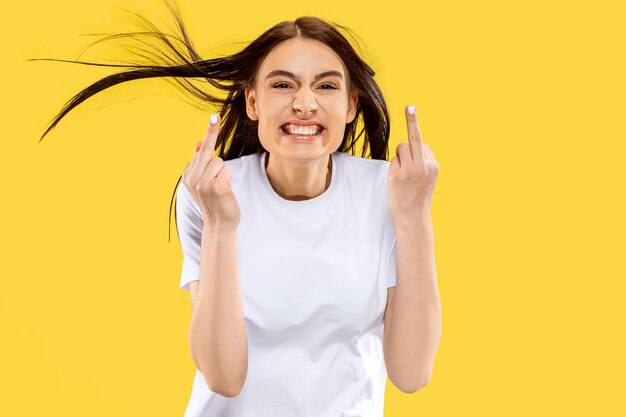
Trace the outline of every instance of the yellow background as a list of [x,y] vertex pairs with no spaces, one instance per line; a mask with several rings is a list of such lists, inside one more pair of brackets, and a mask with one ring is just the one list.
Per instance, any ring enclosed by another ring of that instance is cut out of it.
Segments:
[[[364,57],[375,69],[392,115],[392,156],[398,142],[407,140],[403,107],[414,102],[424,140],[434,152],[441,169],[432,203],[438,280],[443,310],[443,335],[430,384],[413,395],[406,395],[387,382],[385,416],[626,416],[622,395],[624,390],[624,242],[625,118],[624,11],[614,2],[391,1],[349,4],[336,1],[296,2],[208,2],[178,0],[181,13],[198,50],[208,59],[216,50],[233,52],[274,24],[309,13],[353,28],[367,46]],[[165,31],[174,24],[160,0],[39,1],[7,4],[3,7],[1,63],[2,121],[0,157],[2,240],[0,271],[0,416],[182,416],[189,398],[194,369],[187,342],[190,311],[189,293],[178,288],[182,258],[173,222],[168,243],[168,208],[176,181],[192,155],[195,142],[203,138],[209,114],[192,107],[173,86],[161,80],[144,80],[116,86],[89,99],[66,117],[40,145],[37,140],[65,102],[85,86],[117,70],[43,61],[25,62],[30,58],[76,59],[85,46],[98,38],[78,34],[132,29],[120,7],[144,14]],[[92,47],[81,59],[100,62],[129,56],[116,43]]]

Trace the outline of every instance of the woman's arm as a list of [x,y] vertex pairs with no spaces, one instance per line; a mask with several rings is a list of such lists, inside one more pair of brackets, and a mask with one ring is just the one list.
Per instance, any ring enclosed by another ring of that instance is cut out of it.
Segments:
[[423,143],[414,105],[407,105],[405,111],[409,141],[399,143],[396,149],[396,155],[391,162],[388,175],[388,203],[396,234],[396,287],[389,326],[384,344],[384,354],[390,380],[403,392],[415,392],[430,381],[435,355],[441,336],[441,308],[437,285],[434,254],[434,239],[430,208],[434,188],[439,171],[439,167],[430,147]]
[[437,285],[434,255],[434,241],[431,221],[429,217],[412,229],[404,229],[397,233],[397,250],[396,285],[387,308],[385,324],[384,356],[389,378],[397,388],[406,393],[415,392],[430,381],[435,356],[441,337],[441,308]]
[[198,369],[203,375],[210,389],[226,397],[232,397],[239,394],[246,379],[248,359],[248,345],[240,291],[237,255],[236,228],[223,228],[205,223],[202,234],[200,269],[200,279],[197,296],[193,303],[193,309],[189,332],[189,340],[192,357]]

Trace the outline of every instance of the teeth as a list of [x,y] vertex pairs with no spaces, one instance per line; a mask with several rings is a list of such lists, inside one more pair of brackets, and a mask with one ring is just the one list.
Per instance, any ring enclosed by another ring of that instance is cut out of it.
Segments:
[[287,125],[285,125],[285,129],[289,134],[306,135],[313,135],[317,134],[321,130],[321,126],[316,126],[304,127],[291,124]]

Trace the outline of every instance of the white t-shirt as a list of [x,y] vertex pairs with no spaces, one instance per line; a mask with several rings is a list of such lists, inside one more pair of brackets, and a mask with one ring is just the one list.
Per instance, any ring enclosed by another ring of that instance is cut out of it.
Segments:
[[[237,231],[238,269],[248,344],[248,372],[242,391],[233,398],[223,397],[209,389],[203,376],[197,368],[185,417],[382,417],[387,374],[383,354],[383,316],[387,299],[387,288],[396,285],[395,230],[387,207],[387,176],[390,162],[357,157],[343,152],[332,152],[332,175],[330,184],[323,194],[309,200],[295,201],[283,199],[272,188],[265,171],[266,150],[224,162],[232,171],[231,185],[241,210],[241,219]],[[189,281],[200,280],[199,256],[203,221],[201,211],[181,181],[177,195],[177,227],[184,256],[180,287],[189,290]]]

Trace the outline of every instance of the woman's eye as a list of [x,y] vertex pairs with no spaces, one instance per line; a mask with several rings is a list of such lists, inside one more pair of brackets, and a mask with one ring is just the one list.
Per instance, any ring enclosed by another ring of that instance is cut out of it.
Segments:
[[[285,82],[280,82],[272,85],[273,88],[283,89],[291,86],[287,83]],[[320,88],[324,90],[332,89],[336,89],[338,88],[334,85],[329,83],[325,83],[321,85],[320,84]]]

